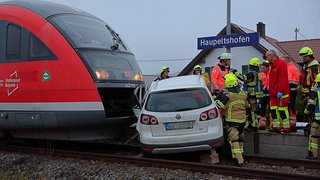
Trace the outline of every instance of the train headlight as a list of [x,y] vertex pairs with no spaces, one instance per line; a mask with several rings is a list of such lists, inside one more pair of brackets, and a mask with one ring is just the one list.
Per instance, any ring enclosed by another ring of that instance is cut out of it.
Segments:
[[109,79],[107,78],[109,78],[109,74],[104,70],[101,70],[97,69],[98,70],[95,70],[96,75],[99,80]]
[[143,80],[143,76],[141,72],[140,72],[136,74],[135,73],[134,79],[137,80],[142,81]]

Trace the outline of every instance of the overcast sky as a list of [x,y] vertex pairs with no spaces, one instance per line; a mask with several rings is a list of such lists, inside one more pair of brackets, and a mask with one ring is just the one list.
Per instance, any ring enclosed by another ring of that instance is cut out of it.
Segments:
[[[89,0],[49,0],[56,2],[69,5],[86,11],[96,16],[105,21],[117,32],[121,35],[135,55],[144,74],[158,74],[160,68],[165,65],[169,66],[172,72],[179,72],[193,58],[201,51],[197,49],[197,37],[216,36],[226,24],[226,18],[227,0]],[[272,37],[281,41],[294,40],[295,36],[294,30],[296,27],[300,29],[298,39],[306,39],[320,38],[320,0],[231,0],[231,22],[256,31],[256,24],[261,21],[266,24],[266,35]]]

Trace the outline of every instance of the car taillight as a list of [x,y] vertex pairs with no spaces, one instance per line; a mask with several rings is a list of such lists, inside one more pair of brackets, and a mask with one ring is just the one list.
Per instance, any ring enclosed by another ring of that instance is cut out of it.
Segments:
[[145,114],[142,114],[140,119],[140,123],[146,125],[157,125],[158,123],[158,121],[156,117],[154,116],[149,115]]
[[201,113],[200,115],[200,119],[198,120],[203,121],[214,119],[218,117],[219,115],[218,110],[217,108],[213,108],[213,109],[208,110]]

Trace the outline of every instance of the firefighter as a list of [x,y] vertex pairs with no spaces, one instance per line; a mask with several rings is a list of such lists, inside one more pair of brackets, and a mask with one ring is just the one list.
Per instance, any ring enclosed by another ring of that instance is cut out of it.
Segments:
[[193,74],[194,75],[201,75],[205,81],[206,84],[209,89],[210,87],[210,81],[208,73],[202,73],[202,67],[200,65],[196,65],[195,67],[194,65]]
[[240,87],[237,80],[236,76],[233,74],[227,74],[225,77],[225,83],[227,91],[220,96],[216,101],[218,107],[223,109],[224,121],[226,125],[226,129],[228,136],[228,140],[230,144],[232,156],[236,162],[235,162],[237,166],[242,166],[244,163],[243,155],[244,149],[243,151],[244,143],[244,128],[246,121],[246,108],[250,107],[246,99],[247,95]]
[[266,130],[267,124],[267,120],[270,120],[266,118],[268,113],[269,115],[269,111],[267,111],[269,108],[270,99],[269,88],[269,74],[270,72],[269,63],[270,62],[266,61],[261,64],[261,70],[260,75],[259,73],[262,82],[263,88],[264,96],[261,103],[261,111],[259,123],[259,130]]
[[310,159],[317,159],[318,157],[318,146],[320,135],[320,102],[319,104],[320,96],[320,74],[319,74],[315,77],[315,81],[317,85],[317,88],[311,93],[310,98],[306,107],[304,111],[305,116],[310,116],[310,115],[314,116],[310,119],[308,127],[310,128],[309,133],[308,154],[307,158]]
[[169,68],[168,66],[165,66],[161,68],[160,71],[160,75],[157,79],[153,80],[156,81],[164,79],[170,78],[169,75],[169,71],[170,73]]
[[299,84],[300,72],[298,68],[294,65],[292,61],[290,61],[290,56],[286,55],[284,56],[282,56],[282,58],[287,64],[288,73],[288,77],[290,89],[290,93],[289,106],[290,122],[290,126],[291,132],[297,132],[296,125],[296,115],[295,104],[297,93],[298,86]]
[[[290,132],[290,125],[288,107],[290,89],[289,91],[289,85],[287,67],[286,63],[278,56],[274,50],[270,50],[266,52],[266,57],[271,67],[269,78],[269,82],[270,104],[270,111],[273,122],[272,127],[269,131],[276,132],[280,132],[283,134]],[[280,117],[282,120],[282,129],[280,123]]]
[[219,92],[220,91],[225,89],[225,83],[223,78],[229,71],[227,67],[231,66],[230,65],[230,61],[233,57],[233,55],[229,53],[222,53],[221,56],[218,57],[219,61],[219,63],[211,69],[211,75],[212,93],[214,94],[218,94]]
[[304,110],[308,100],[307,100],[312,91],[316,88],[315,78],[316,76],[320,71],[320,67],[318,61],[314,58],[312,49],[309,47],[304,47],[300,50],[299,54],[303,59],[304,66],[303,67],[300,79],[300,83],[297,96],[297,102],[301,101],[303,102],[303,106],[302,110],[296,106],[297,111],[298,110],[300,109],[302,111],[298,111],[297,116],[299,115],[299,118],[303,119],[303,121],[308,122],[309,120],[304,118],[303,113],[303,108]]
[[243,90],[247,92],[248,95],[247,100],[250,104],[250,108],[247,112],[249,116],[249,124],[247,128],[245,129],[248,131],[257,131],[258,129],[258,123],[260,118],[261,110],[261,105],[264,96],[262,82],[258,73],[259,72],[260,62],[259,58],[255,57],[251,59],[250,60],[248,64],[249,72],[249,73],[245,75],[241,75],[236,69],[231,69],[232,73],[236,75],[238,79],[244,82],[243,86]]

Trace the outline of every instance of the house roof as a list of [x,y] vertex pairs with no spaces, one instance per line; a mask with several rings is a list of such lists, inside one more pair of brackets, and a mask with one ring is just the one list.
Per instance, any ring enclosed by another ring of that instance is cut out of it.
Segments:
[[[293,41],[285,41],[281,42],[273,38],[266,36],[264,37],[260,37],[259,40],[259,45],[253,47],[257,49],[257,50],[263,54],[264,54],[270,49],[274,50],[279,54],[284,54],[289,55],[292,59],[294,61],[297,63],[302,63],[303,60],[299,57],[299,52],[301,48],[305,46],[309,46],[313,51],[314,55],[316,59],[320,60],[320,39],[299,40]],[[178,76],[187,74],[187,73],[191,71],[194,66],[204,60],[205,56],[210,53],[213,49],[204,49],[192,60],[190,62],[178,75]],[[231,23],[231,34],[242,34],[251,33],[255,32],[255,31],[245,28],[233,23]],[[224,27],[218,34],[218,36],[221,35],[226,35],[226,27]]]
[[307,46],[311,48],[313,50],[314,56],[317,60],[320,60],[320,39],[307,39],[309,40],[304,40],[288,41],[276,42],[277,45],[282,49],[283,53],[289,55],[295,62],[299,63],[303,63],[303,61],[301,57],[299,56],[299,52],[301,48]]

